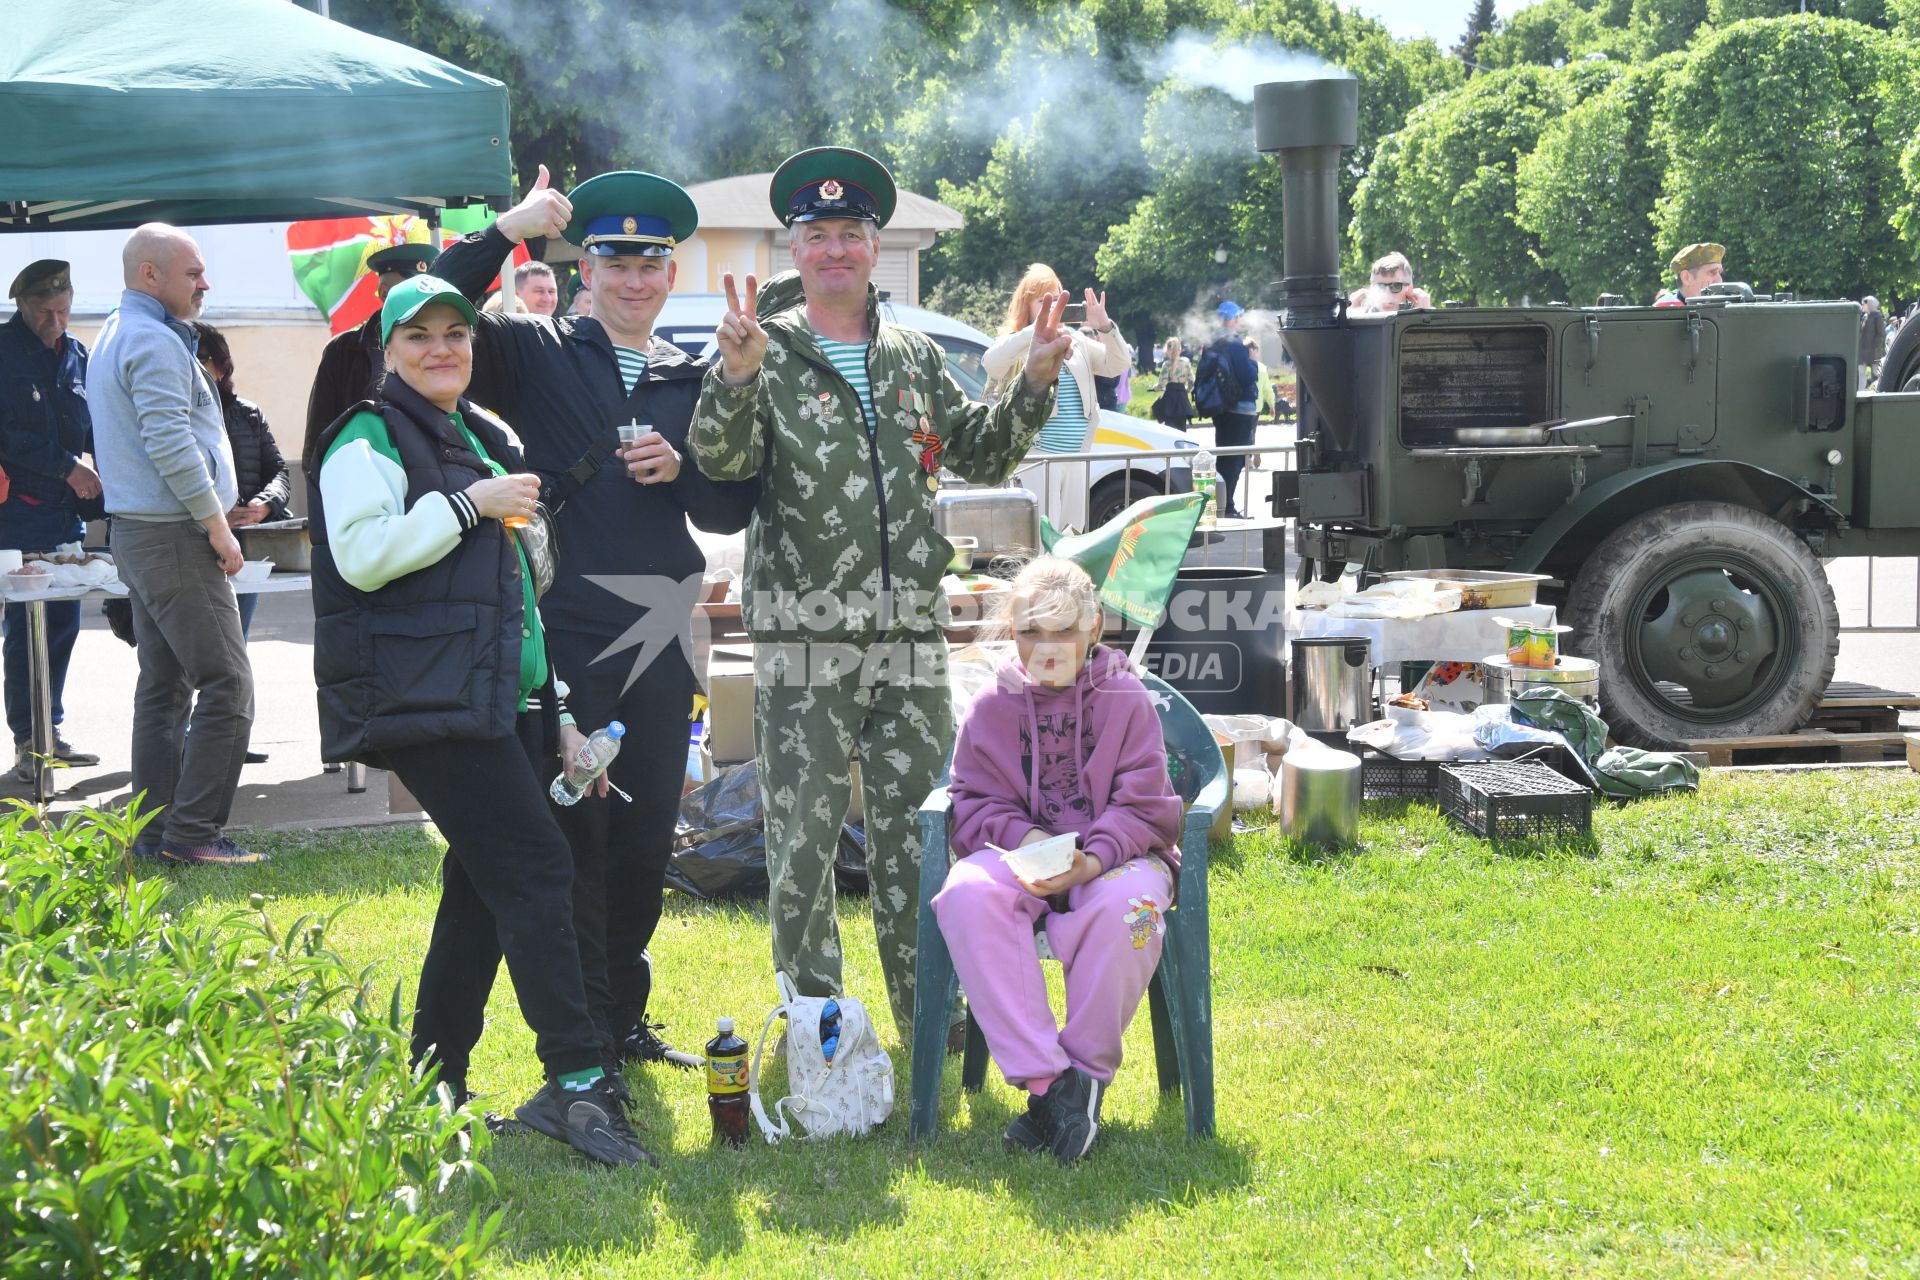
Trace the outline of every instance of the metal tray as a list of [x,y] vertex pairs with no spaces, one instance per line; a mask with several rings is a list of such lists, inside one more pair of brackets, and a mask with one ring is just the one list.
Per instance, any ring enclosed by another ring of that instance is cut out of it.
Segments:
[[1551,579],[1550,575],[1459,569],[1398,570],[1382,575],[1388,580],[1421,580],[1434,582],[1447,589],[1460,590],[1462,597],[1461,610],[1473,610],[1531,605],[1535,603],[1538,585]]

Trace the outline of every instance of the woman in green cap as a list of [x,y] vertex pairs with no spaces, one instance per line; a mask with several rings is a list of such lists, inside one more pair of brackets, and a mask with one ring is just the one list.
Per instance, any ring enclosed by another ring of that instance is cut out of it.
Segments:
[[[448,282],[420,275],[389,292],[380,314],[387,374],[374,401],[362,402],[318,435],[305,458],[312,516],[315,664],[324,760],[360,762],[391,770],[421,803],[447,841],[440,902],[420,981],[413,1036],[413,1057],[434,1063],[457,1104],[471,1098],[466,1074],[499,958],[503,953],[549,1082],[516,1113],[523,1123],[611,1166],[653,1162],[625,1120],[623,1090],[603,1069],[600,1039],[589,1017],[572,914],[572,857],[546,802],[545,783],[584,743],[559,704],[536,604],[535,561],[514,529],[538,517],[538,478],[524,472],[518,441],[505,423],[464,398],[472,372],[473,305]],[[498,939],[489,964],[472,963],[475,936]]]

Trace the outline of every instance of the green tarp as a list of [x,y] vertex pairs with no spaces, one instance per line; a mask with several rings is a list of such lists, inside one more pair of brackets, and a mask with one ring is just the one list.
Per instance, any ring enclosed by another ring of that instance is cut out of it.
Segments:
[[285,0],[0,0],[0,230],[121,228],[152,220],[183,223],[297,220],[364,212],[422,212],[444,205],[505,198],[511,190],[506,87],[402,45],[330,21]]

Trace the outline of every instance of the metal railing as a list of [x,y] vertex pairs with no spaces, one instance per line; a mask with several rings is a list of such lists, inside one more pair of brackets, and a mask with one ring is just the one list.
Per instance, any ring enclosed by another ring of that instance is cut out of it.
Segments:
[[[1847,634],[1920,634],[1920,558],[1849,557],[1832,560],[1825,565],[1829,580],[1834,586],[1836,597],[1864,595],[1864,606],[1851,605],[1849,600],[1840,600],[1841,632]],[[1896,598],[1888,604],[1888,594]]]

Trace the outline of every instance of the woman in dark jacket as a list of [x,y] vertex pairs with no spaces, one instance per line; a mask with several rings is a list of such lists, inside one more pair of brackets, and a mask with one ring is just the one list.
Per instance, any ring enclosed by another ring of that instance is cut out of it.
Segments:
[[[219,330],[203,322],[195,322],[198,358],[221,396],[225,427],[233,455],[240,502],[226,515],[229,528],[238,528],[285,518],[290,490],[289,470],[260,408],[236,393],[233,382],[235,367],[228,342]],[[243,636],[247,636],[258,601],[257,593],[247,592],[237,595]]]
[[503,422],[468,401],[475,310],[450,284],[422,274],[390,291],[381,312],[387,375],[377,394],[318,434],[304,460],[309,478],[315,619],[315,667],[324,760],[364,762],[391,770],[420,802],[447,841],[441,899],[420,980],[413,1035],[414,1058],[433,1062],[456,1100],[470,1098],[466,1073],[498,962],[503,954],[549,1082],[516,1113],[521,1122],[605,1164],[652,1162],[625,1121],[623,1085],[603,1070],[601,1041],[589,1016],[572,913],[572,858],[544,794],[549,780],[585,743],[559,705],[536,602],[535,563],[511,527],[536,516],[538,478],[524,472],[518,442]]

